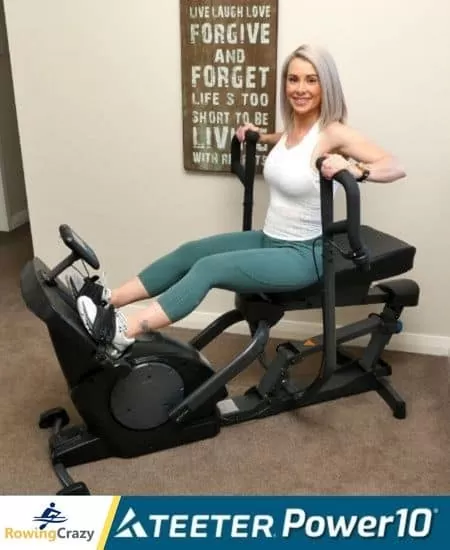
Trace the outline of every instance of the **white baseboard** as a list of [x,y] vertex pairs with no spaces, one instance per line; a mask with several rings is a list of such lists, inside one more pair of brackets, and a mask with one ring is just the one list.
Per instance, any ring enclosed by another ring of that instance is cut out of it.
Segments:
[[29,210],[25,209],[11,216],[10,223],[10,229],[11,231],[15,229],[28,222],[29,220],[29,216],[28,211]]
[[[442,356],[446,356],[450,357],[450,337],[403,332],[394,336],[386,349],[390,350],[427,355]],[[285,320],[281,320],[271,331],[272,337],[284,339],[290,339],[303,340],[322,333],[322,325],[318,323]],[[192,313],[184,319],[174,324],[174,327],[195,330],[201,330],[217,318],[220,314],[208,312],[197,312]],[[249,335],[247,324],[243,322],[234,325],[224,332],[235,334]],[[363,346],[367,344],[369,336],[354,339],[351,344],[357,346]],[[136,304],[123,309],[130,310],[144,307]]]

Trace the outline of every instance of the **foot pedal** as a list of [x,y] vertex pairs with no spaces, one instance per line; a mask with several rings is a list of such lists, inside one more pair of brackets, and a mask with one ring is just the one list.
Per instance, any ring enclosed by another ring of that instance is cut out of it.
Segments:
[[216,403],[216,408],[220,417],[222,426],[227,426],[243,422],[248,420],[260,418],[270,406],[270,402],[261,398],[256,388],[250,388],[245,395],[236,396],[235,398],[229,398]]
[[225,417],[229,415],[237,413],[239,411],[239,407],[236,404],[232,398],[228,398],[217,403],[216,407],[221,417]]

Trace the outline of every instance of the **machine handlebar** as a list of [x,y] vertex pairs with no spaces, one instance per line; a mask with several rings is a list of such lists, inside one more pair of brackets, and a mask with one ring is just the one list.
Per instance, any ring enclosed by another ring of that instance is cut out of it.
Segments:
[[256,146],[259,139],[259,133],[254,131],[248,130],[245,135],[245,167],[241,163],[241,143],[235,135],[231,141],[231,171],[237,175],[244,187],[243,220],[242,230],[246,231],[251,229],[252,225],[253,197],[254,181],[256,170]]
[[60,236],[67,247],[72,250],[73,253],[76,257],[85,261],[94,269],[98,269],[100,267],[100,263],[94,251],[71,227],[66,224],[62,224],[59,228]]
[[241,163],[241,143],[236,136],[233,137],[231,143],[231,171],[237,175],[244,187],[252,186],[253,184],[256,166],[256,146],[260,136],[258,132],[248,130],[245,135],[246,153],[245,169]]
[[[333,180],[341,184],[344,189],[346,197],[346,207],[347,215],[346,220],[331,223],[325,230],[326,236],[331,236],[338,233],[347,233],[349,242],[351,249],[351,253],[344,255],[365,270],[369,269],[369,255],[368,250],[361,239],[361,214],[360,191],[358,183],[349,171],[345,170],[341,170],[333,176]],[[316,162],[316,166],[320,173],[321,185],[332,185],[332,181],[328,180],[321,175],[321,168],[325,157],[320,157]]]

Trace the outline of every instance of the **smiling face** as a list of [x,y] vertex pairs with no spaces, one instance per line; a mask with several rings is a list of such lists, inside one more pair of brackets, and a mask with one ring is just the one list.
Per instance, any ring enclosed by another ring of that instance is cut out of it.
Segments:
[[314,115],[320,116],[320,111],[322,91],[317,72],[313,65],[309,62],[300,58],[294,58],[289,64],[286,77],[285,89],[286,97],[295,114],[302,117]]

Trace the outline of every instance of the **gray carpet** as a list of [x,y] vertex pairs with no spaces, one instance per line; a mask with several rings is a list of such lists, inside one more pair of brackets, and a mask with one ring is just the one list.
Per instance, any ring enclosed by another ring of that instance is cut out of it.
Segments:
[[[450,493],[450,418],[449,367],[447,358],[390,352],[384,358],[394,366],[392,382],[408,403],[408,417],[404,420],[396,420],[378,395],[365,394],[223,429],[218,437],[131,460],[111,459],[70,469],[74,479],[86,482],[93,494],[137,495],[200,494],[425,494]],[[0,233],[0,401],[1,405],[0,436],[2,447],[0,462],[0,484],[3,494],[53,494],[60,488],[48,460],[47,442],[48,434],[38,429],[37,420],[43,410],[60,405],[66,407],[74,421],[78,419],[67,395],[65,384],[44,325],[26,309],[21,299],[18,283],[20,269],[32,255],[29,227],[25,226],[9,234]],[[215,364],[222,365],[241,350],[247,339],[241,336],[226,335],[206,348],[205,353]],[[262,370],[256,365],[235,379],[230,387],[231,393],[240,392],[255,381]],[[172,334],[186,341],[193,335],[189,330],[171,330]],[[312,372],[317,368],[317,359],[306,363],[306,369]]]

